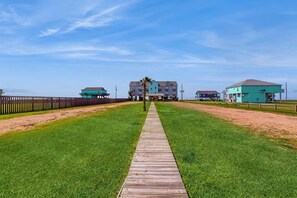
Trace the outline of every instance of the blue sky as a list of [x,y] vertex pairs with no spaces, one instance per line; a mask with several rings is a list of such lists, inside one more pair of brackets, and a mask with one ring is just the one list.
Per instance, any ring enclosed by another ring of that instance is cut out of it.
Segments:
[[186,98],[193,98],[197,90],[212,89],[221,91],[226,87],[237,82],[250,78],[269,81],[283,84],[288,81],[289,99],[297,98],[297,0],[251,0],[247,1],[231,0],[129,0],[122,1],[112,0],[41,0],[0,0],[0,86],[10,95],[77,96],[81,89],[87,86],[104,86],[114,97],[114,86],[118,85],[118,97],[127,97],[129,81],[148,76],[156,80],[175,80],[184,84]]

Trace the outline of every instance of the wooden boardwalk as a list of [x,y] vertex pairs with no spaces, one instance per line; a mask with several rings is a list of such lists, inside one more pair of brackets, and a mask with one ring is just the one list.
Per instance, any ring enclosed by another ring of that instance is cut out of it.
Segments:
[[128,175],[118,197],[125,198],[162,198],[166,197],[175,198],[187,198],[188,196],[182,180],[176,163],[157,112],[154,103],[152,103],[145,122],[132,162]]

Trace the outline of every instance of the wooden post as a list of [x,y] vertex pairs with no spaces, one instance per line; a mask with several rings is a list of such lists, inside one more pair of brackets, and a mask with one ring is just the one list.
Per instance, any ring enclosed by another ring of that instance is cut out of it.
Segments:
[[61,99],[60,96],[58,102],[59,100],[59,109],[61,109]]
[[277,104],[274,105],[274,110],[277,110]]
[[2,115],[2,107],[3,101],[2,100],[2,96],[0,96],[0,115]]
[[250,105],[251,104],[247,103],[247,107],[249,110]]
[[261,104],[259,104],[259,109],[261,109]]
[[297,112],[297,105],[295,105],[295,112]]
[[34,111],[34,97],[32,97],[32,111]]
[[42,107],[44,111],[45,109],[45,100],[44,102],[45,98],[42,98]]
[[51,97],[51,109],[54,109],[54,104],[53,97]]

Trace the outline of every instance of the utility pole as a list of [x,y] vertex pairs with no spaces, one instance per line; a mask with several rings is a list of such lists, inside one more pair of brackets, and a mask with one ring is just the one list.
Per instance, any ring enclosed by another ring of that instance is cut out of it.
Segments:
[[181,94],[181,102],[183,99],[183,95],[184,91],[183,84],[181,86],[181,92],[180,90]]
[[115,87],[115,99],[117,99],[117,93],[118,89],[117,88],[117,84]]
[[287,83],[286,81],[285,85],[286,99],[287,101],[288,99],[288,92]]

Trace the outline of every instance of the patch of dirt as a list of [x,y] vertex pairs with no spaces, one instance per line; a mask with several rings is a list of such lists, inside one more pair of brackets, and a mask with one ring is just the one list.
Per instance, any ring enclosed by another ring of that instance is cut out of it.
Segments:
[[245,110],[236,109],[220,107],[207,105],[195,104],[179,102],[173,102],[172,104],[176,105],[176,106],[205,112],[215,116],[231,122],[237,125],[247,127],[259,134],[263,134],[267,135],[272,138],[290,139],[297,140],[297,117],[293,116],[277,114],[257,111]]
[[15,131],[21,131],[28,130],[32,129],[38,125],[41,125],[66,118],[80,116],[89,113],[111,109],[123,106],[133,104],[137,104],[134,102],[125,102],[121,103],[117,103],[100,105],[76,109],[67,110],[67,109],[57,111],[49,113],[37,115],[33,115],[21,117],[13,118],[5,120],[0,120],[0,135],[10,132]]

